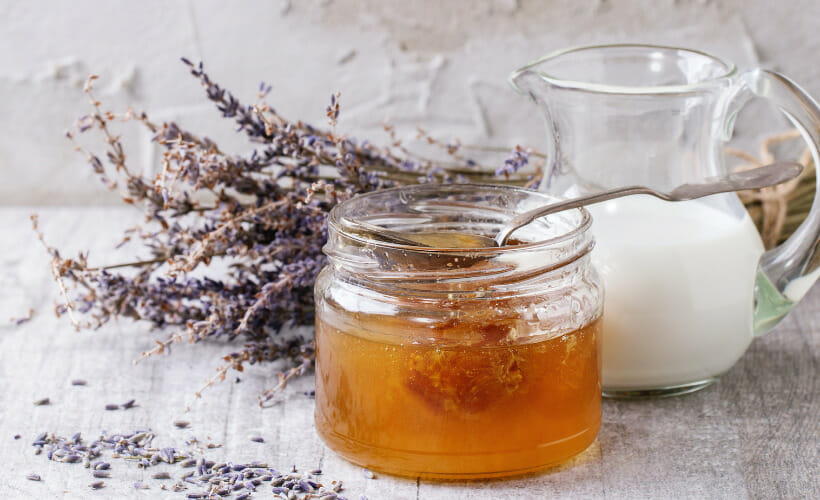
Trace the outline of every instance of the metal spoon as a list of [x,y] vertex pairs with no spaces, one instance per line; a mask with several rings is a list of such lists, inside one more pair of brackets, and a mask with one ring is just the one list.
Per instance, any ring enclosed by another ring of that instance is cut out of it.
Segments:
[[[801,164],[789,162],[779,162],[748,170],[731,173],[721,177],[715,177],[700,183],[681,185],[668,192],[662,192],[642,186],[623,187],[583,197],[559,202],[534,209],[517,215],[504,224],[494,238],[472,234],[448,232],[411,233],[392,231],[361,221],[343,220],[345,224],[386,241],[405,245],[444,248],[482,248],[503,246],[515,231],[541,217],[555,213],[630,195],[641,194],[651,195],[666,201],[685,201],[715,194],[761,188],[776,185],[798,177],[804,168]],[[437,202],[427,201],[426,205],[433,205]],[[441,202],[442,206],[448,202]]]
[[496,246],[493,239],[477,235],[449,232],[438,232],[408,233],[389,230],[377,225],[360,220],[342,218],[342,224],[356,232],[366,234],[387,242],[411,246],[433,247],[438,248],[462,247],[459,243],[463,236],[468,246],[474,242],[473,238],[481,238],[481,246]]

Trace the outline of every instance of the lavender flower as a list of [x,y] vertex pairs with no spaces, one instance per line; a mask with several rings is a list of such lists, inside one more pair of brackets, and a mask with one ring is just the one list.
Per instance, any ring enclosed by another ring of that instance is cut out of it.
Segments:
[[509,157],[504,162],[502,166],[497,169],[495,173],[500,176],[502,175],[508,178],[513,174],[519,171],[520,169],[529,164],[529,151],[524,149],[520,146],[516,146]]

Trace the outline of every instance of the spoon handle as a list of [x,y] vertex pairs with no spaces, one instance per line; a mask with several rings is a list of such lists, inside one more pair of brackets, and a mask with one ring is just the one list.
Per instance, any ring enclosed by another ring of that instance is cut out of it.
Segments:
[[534,221],[535,219],[555,213],[605,201],[624,196],[639,194],[647,194],[659,197],[663,199],[669,199],[666,195],[655,191],[646,187],[638,186],[630,186],[626,187],[618,188],[588,196],[563,201],[541,207],[522,213],[514,217],[504,225],[494,238],[498,246],[505,245],[510,236],[518,229]]
[[669,193],[660,192],[644,186],[633,186],[618,188],[587,196],[559,202],[525,212],[516,216],[503,226],[494,239],[498,246],[503,246],[514,231],[538,218],[558,212],[576,208],[634,194],[646,194],[668,201],[686,201],[714,194],[760,188],[775,185],[798,177],[803,169],[801,164],[790,162],[778,162],[745,171],[733,173],[717,179],[708,179],[701,183],[680,185]]

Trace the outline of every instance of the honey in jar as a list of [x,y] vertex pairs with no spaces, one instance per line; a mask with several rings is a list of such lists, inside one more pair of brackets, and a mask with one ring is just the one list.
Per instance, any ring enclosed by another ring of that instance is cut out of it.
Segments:
[[[400,475],[445,478],[476,478],[521,474],[562,462],[584,450],[596,437],[601,421],[600,346],[601,288],[588,259],[593,239],[588,233],[589,217],[582,209],[556,215],[525,230],[516,244],[498,248],[475,249],[406,247],[379,241],[375,236],[347,233],[339,222],[342,217],[368,217],[369,222],[395,230],[488,231],[513,214],[545,201],[546,196],[509,187],[420,186],[365,195],[339,205],[331,215],[328,247],[329,264],[316,282],[316,427],[323,440],[337,453],[362,466]],[[441,198],[478,207],[475,211],[427,210],[416,216],[424,201]],[[509,211],[492,211],[500,204]]]

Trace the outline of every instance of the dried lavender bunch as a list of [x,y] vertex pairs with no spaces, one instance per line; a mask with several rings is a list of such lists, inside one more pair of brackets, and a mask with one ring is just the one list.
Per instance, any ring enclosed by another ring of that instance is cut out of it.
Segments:
[[[336,129],[340,107],[338,94],[333,95],[325,111],[331,127],[328,131],[281,116],[264,101],[271,87],[261,84],[255,104],[247,105],[210,79],[202,65],[182,59],[223,117],[234,122],[237,132],[245,135],[252,148],[249,154],[227,153],[209,139],[187,131],[175,123],[154,123],[147,115],[129,109],[119,114],[106,110],[94,96],[92,75],[84,88],[92,104],[92,113],[79,119],[67,134],[108,189],[120,189],[124,203],[140,206],[146,215],[143,225],[127,230],[121,244],[136,239],[150,255],[143,260],[99,266],[90,266],[87,252],[68,259],[47,243],[33,216],[34,226],[52,257],[51,268],[64,300],[56,307],[58,314],[68,314],[74,326],[97,328],[116,316],[148,321],[155,327],[172,331],[142,357],[163,353],[176,343],[209,340],[239,340],[243,343],[224,356],[225,362],[205,387],[248,364],[286,360],[278,385],[259,397],[263,405],[293,377],[312,369],[314,356],[312,338],[283,338],[276,335],[284,326],[313,324],[313,282],[326,261],[321,249],[327,239],[326,214],[335,204],[356,194],[409,183],[487,181],[534,184],[539,179],[525,172],[531,151],[518,147],[498,171],[484,167],[466,155],[460,142],[440,142],[419,129],[419,137],[449,154],[447,162],[437,162],[414,155],[401,144],[390,125],[384,126],[392,144],[382,147],[339,134]],[[136,123],[147,128],[162,151],[162,173],[149,179],[129,168],[124,146],[113,129],[123,123]],[[93,132],[102,138],[108,151],[102,155],[81,144],[80,137]]]

